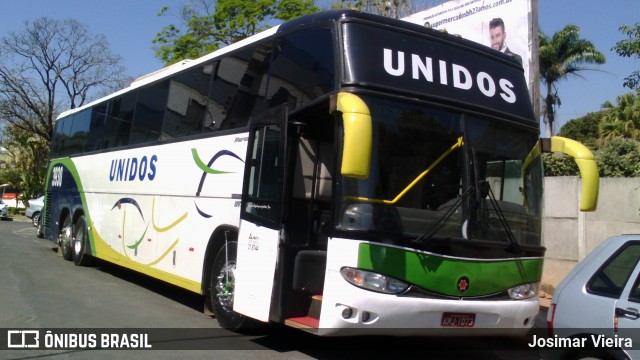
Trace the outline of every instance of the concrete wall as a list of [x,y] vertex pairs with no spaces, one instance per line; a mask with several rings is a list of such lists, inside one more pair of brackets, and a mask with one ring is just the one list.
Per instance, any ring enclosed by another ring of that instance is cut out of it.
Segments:
[[640,234],[640,178],[601,178],[597,211],[585,213],[578,210],[581,181],[578,177],[546,177],[545,183],[543,233],[543,244],[547,249],[542,284],[555,288],[568,272],[582,259],[603,240],[612,235],[635,233]]

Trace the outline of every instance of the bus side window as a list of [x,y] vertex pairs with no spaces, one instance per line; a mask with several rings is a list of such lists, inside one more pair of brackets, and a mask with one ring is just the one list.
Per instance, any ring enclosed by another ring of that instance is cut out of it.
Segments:
[[60,157],[69,156],[71,153],[71,135],[72,127],[75,115],[71,115],[61,120],[59,135],[58,146],[58,156]]
[[67,155],[71,155],[80,154],[83,152],[86,140],[87,135],[89,131],[89,127],[91,122],[91,109],[85,109],[75,114],[73,124],[70,130],[70,138],[67,144]]
[[105,102],[98,105],[92,109],[91,114],[91,121],[89,131],[86,142],[84,148],[84,152],[88,152],[100,149],[103,141],[104,133],[106,125],[107,105],[109,103]]
[[160,139],[162,124],[167,103],[167,99],[169,87],[169,81],[167,80],[142,89],[139,93],[133,120],[132,129],[129,144],[136,144],[156,141]]
[[201,132],[206,111],[208,93],[211,77],[211,73],[210,66],[205,65],[182,73],[175,76],[171,81],[166,111],[163,126],[163,137],[167,137],[171,138],[176,137],[185,136]]
[[56,120],[54,126],[54,130],[51,145],[50,157],[53,158],[58,156],[62,145],[63,140],[63,136],[62,131],[64,124],[64,119]]
[[104,132],[104,137],[101,149],[104,149],[128,145],[135,106],[137,96],[137,92],[131,92],[111,100],[108,115],[106,128]]
[[269,88],[266,94],[271,107],[285,102],[289,102],[289,109],[292,110],[301,105],[309,102],[333,90],[335,86],[335,77],[332,34],[328,28],[315,28],[290,34],[276,40],[278,46],[274,46],[270,71]]
[[215,128],[228,129],[246,126],[251,115],[260,112],[260,107],[256,107],[256,101],[264,97],[266,82],[266,72],[270,55],[267,44],[262,46],[245,50],[222,59],[212,86],[210,98],[214,100],[214,105],[219,109],[215,118]]

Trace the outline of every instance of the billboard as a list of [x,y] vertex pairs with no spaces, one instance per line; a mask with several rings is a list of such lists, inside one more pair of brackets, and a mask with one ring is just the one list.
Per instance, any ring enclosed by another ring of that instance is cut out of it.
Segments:
[[533,44],[532,11],[531,0],[453,0],[401,19],[414,23],[440,30],[444,29],[450,34],[459,35],[469,40],[492,47],[521,61],[530,91],[532,91],[531,80],[531,70],[535,66],[532,62]]

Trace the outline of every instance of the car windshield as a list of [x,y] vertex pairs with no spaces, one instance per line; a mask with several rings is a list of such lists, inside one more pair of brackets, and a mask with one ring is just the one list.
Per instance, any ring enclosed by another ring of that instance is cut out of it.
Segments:
[[540,245],[542,170],[540,157],[530,162],[523,162],[539,138],[535,131],[480,117],[418,104],[363,96],[371,111],[373,124],[373,147],[370,174],[367,179],[343,178],[339,203],[338,230],[366,232],[370,235],[384,237],[400,236],[417,238],[438,237],[510,242],[516,241],[521,244]]

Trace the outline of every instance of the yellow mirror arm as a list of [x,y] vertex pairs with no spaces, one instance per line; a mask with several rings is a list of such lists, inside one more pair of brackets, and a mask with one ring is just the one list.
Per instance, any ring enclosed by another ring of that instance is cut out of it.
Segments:
[[573,157],[580,171],[582,179],[582,187],[580,205],[580,211],[595,211],[597,207],[598,194],[599,190],[599,175],[598,170],[594,156],[590,150],[580,143],[574,140],[557,136],[551,137],[551,152],[560,152]]

